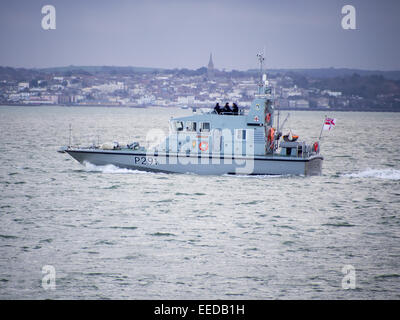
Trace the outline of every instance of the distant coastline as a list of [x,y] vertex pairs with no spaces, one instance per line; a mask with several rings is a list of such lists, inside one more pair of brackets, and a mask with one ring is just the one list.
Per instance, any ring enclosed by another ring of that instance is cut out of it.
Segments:
[[[165,107],[180,107],[213,108],[216,102],[225,104],[234,102],[243,107],[249,105],[260,83],[260,70],[232,71],[219,70],[215,68],[210,55],[210,61],[207,67],[202,67],[194,70],[186,69],[171,69],[103,66],[74,66],[38,69],[31,69],[0,67],[0,105],[17,105],[28,106],[45,105],[54,106],[121,107],[142,108],[154,106]],[[322,68],[320,69],[277,69],[267,70],[268,80],[274,89],[276,104],[283,110],[322,111],[359,111],[400,112],[400,71],[376,71],[340,68]]]

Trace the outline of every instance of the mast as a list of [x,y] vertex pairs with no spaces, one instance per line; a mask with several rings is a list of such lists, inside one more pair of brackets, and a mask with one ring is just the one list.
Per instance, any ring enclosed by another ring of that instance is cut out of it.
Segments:
[[263,54],[258,52],[257,57],[259,61],[260,69],[259,90],[259,92],[257,93],[262,94],[263,92],[261,90],[264,85],[263,80],[263,63],[265,59]]

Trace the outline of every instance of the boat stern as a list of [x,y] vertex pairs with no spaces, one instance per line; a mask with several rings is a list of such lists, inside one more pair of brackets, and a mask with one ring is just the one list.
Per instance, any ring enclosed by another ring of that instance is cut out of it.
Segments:
[[314,155],[316,156],[311,156],[307,162],[305,164],[305,175],[308,176],[322,175],[322,170],[323,156],[319,155]]

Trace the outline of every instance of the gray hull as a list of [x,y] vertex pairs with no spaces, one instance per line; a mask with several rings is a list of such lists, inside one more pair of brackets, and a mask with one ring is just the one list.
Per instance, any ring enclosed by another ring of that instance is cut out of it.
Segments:
[[102,166],[111,164],[121,168],[126,168],[135,170],[170,173],[193,173],[203,175],[237,174],[254,175],[321,175],[323,157],[318,155],[307,158],[298,158],[278,156],[257,156],[251,157],[241,156],[207,155],[163,154],[152,154],[140,153],[133,151],[115,151],[71,149],[64,151],[81,163],[88,162],[95,165]]

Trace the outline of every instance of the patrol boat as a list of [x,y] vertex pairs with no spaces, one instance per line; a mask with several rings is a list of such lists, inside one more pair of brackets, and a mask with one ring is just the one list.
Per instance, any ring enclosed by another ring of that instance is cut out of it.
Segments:
[[[87,162],[99,166],[112,164],[118,167],[144,171],[171,173],[193,173],[203,175],[241,174],[250,175],[321,175],[323,157],[320,153],[319,141],[309,144],[303,141],[298,141],[298,137],[294,136],[282,135],[283,124],[279,126],[279,111],[276,122],[273,89],[268,80],[266,74],[262,74],[258,87],[258,91],[248,110],[240,109],[229,112],[216,110],[205,112],[194,112],[191,116],[171,118],[169,135],[164,138],[162,143],[150,148],[145,148],[136,142],[126,145],[113,144],[94,145],[87,147],[75,147],[70,145],[59,150],[67,153],[81,163]],[[258,55],[262,71],[263,55]]]

